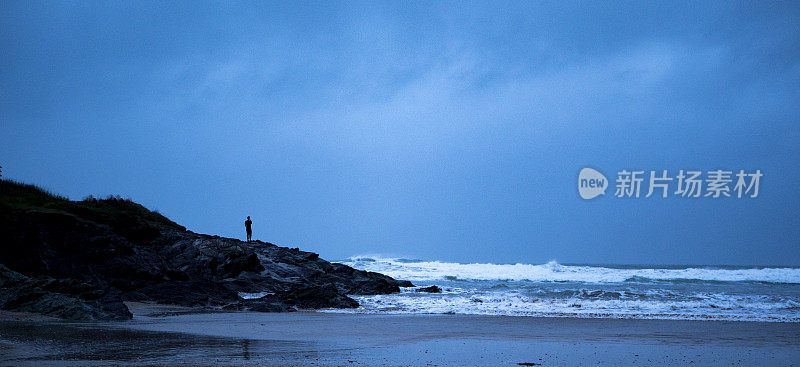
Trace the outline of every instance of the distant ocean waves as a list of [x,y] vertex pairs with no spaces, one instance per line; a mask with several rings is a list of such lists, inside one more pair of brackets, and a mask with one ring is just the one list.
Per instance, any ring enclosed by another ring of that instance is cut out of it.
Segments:
[[[363,307],[355,310],[331,310],[331,312],[467,314],[560,317],[695,319],[791,322],[800,322],[800,268],[729,267],[623,266],[562,265],[555,262],[540,265],[524,264],[465,264],[407,259],[358,256],[340,262],[358,269],[382,273],[398,279],[412,281],[417,287],[403,289],[400,294],[356,297]],[[442,293],[417,293],[416,288],[435,284],[442,288]]]
[[736,267],[704,267],[700,268],[668,266],[663,267],[615,266],[562,265],[552,261],[543,265],[521,264],[489,264],[483,263],[465,264],[435,261],[369,257],[355,257],[341,262],[342,263],[363,270],[379,272],[403,280],[435,281],[446,279],[479,280],[492,280],[560,282],[613,283],[629,281],[707,281],[730,282],[744,281],[800,284],[800,268],[758,268]]

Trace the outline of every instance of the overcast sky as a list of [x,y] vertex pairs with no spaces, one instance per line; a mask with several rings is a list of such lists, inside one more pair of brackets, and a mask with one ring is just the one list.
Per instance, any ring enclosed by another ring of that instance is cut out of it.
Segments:
[[[567,263],[800,265],[800,3],[796,1],[590,2],[372,2],[258,3],[156,2],[63,2],[1,1],[0,6],[0,160],[3,176],[42,186],[75,199],[118,193],[157,210],[196,232],[243,238],[245,215],[253,217],[254,238],[317,252],[331,260],[358,254],[379,254],[466,262],[539,263],[554,260]],[[621,169],[659,170],[743,170],[763,172],[758,198],[614,198],[614,180]],[[583,201],[577,193],[577,172],[589,165],[613,180],[606,195]]]

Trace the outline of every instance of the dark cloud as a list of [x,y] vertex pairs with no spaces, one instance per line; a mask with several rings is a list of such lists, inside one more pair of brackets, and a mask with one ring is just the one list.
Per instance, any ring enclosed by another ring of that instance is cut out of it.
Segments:
[[[0,3],[0,163],[8,176],[44,185],[77,198],[90,194],[123,193],[158,209],[194,230],[237,237],[242,216],[253,216],[257,237],[316,250],[335,258],[369,251],[468,261],[540,262],[552,259],[573,262],[662,263],[799,263],[800,251],[793,243],[800,234],[800,196],[795,189],[800,173],[794,161],[800,154],[800,87],[800,8],[795,2],[632,2],[598,3],[561,1],[549,3],[473,3],[454,8],[444,3],[258,4],[217,6],[193,3]],[[621,169],[762,169],[766,175],[758,200],[617,200],[607,197],[587,204],[574,191],[576,172],[586,164],[612,174]]]

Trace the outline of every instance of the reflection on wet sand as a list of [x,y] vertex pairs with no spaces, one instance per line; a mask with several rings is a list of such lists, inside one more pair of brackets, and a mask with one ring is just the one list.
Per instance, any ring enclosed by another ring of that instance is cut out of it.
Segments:
[[[255,359],[271,359],[281,354],[285,357],[317,359],[317,354],[308,342],[272,340],[256,340],[161,332],[143,331],[120,328],[98,328],[89,324],[12,322],[3,321],[0,325],[0,334],[4,341],[0,346],[0,361],[17,365],[23,364],[40,365],[46,362],[60,362],[57,364],[107,364],[109,360],[119,364],[159,364],[173,362],[196,364],[227,364]],[[291,356],[300,352],[303,356]]]

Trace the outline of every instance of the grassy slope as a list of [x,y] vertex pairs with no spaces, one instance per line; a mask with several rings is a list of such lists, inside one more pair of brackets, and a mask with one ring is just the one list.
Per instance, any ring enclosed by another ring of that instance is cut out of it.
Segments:
[[50,192],[34,185],[26,184],[10,180],[0,179],[0,211],[4,212],[23,211],[38,211],[59,212],[75,216],[82,219],[110,226],[122,233],[129,233],[139,231],[148,228],[165,227],[183,230],[186,229],[158,213],[151,211],[143,206],[128,199],[123,199],[119,197],[110,197],[103,199],[88,198],[80,201],[71,201],[64,197]]

